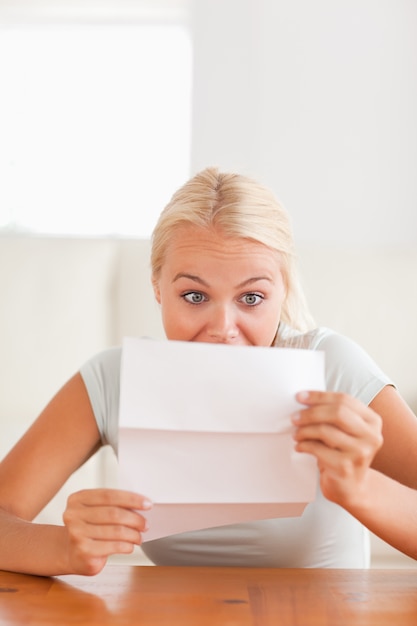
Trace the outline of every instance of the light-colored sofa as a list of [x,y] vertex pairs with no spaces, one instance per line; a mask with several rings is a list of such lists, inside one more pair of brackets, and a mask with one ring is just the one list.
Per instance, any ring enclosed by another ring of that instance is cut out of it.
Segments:
[[[149,242],[145,240],[56,238],[8,235],[0,237],[0,328],[1,338],[0,381],[0,456],[4,455],[61,385],[93,354],[110,346],[119,345],[124,335],[163,337],[158,307],[153,298],[149,273]],[[357,340],[394,380],[412,408],[417,411],[417,380],[415,363],[417,344],[417,291],[416,286],[417,250],[382,248],[372,250],[311,247],[299,249],[300,270],[310,306],[318,325],[329,326]],[[115,458],[105,449],[74,475],[38,519],[60,522],[68,492],[82,487],[117,484]],[[373,564],[415,565],[373,537]]]

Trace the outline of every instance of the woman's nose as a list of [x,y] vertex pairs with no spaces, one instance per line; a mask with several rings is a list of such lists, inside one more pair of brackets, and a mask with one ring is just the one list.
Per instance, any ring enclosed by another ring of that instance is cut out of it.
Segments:
[[237,338],[239,332],[234,313],[227,307],[218,307],[212,313],[208,326],[208,333],[210,337],[218,342],[226,343],[232,341]]

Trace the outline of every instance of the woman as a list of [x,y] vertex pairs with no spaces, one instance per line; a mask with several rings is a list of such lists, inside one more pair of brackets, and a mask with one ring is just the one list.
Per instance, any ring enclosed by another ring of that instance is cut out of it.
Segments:
[[[146,522],[141,512],[152,506],[146,496],[119,490],[99,489],[84,490],[69,496],[62,526],[32,524],[32,520],[59,489],[69,476],[105,443],[117,448],[120,350],[112,349],[93,358],[61,389],[0,466],[0,568],[42,575],[73,573],[92,575],[102,570],[110,554],[129,553],[139,544],[156,564],[196,564],[301,567],[363,567],[368,565],[366,539],[362,521],[404,550],[403,539],[386,532],[378,518],[390,504],[373,489],[382,483],[414,495],[417,479],[413,454],[417,444],[417,421],[388,378],[356,344],[326,329],[314,329],[296,277],[292,236],[287,214],[266,189],[243,176],[221,173],[211,167],[197,175],[178,191],[160,216],[152,238],[152,279],[167,339],[247,345],[318,349],[326,351],[327,392],[306,391],[297,398],[306,408],[293,417],[296,450],[316,455],[319,464],[321,492],[300,518],[271,520],[211,529],[146,542]],[[410,519],[403,499],[403,513]],[[371,509],[378,505],[378,516]]]

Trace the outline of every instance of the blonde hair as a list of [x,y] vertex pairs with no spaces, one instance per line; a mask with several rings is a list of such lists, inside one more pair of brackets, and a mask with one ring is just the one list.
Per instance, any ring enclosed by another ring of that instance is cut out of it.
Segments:
[[218,229],[226,236],[244,238],[263,244],[278,252],[281,258],[284,281],[286,285],[287,293],[280,318],[296,330],[305,331],[311,329],[314,325],[300,286],[296,269],[293,236],[288,214],[275,198],[272,192],[248,177],[233,173],[224,173],[213,167],[209,167],[195,175],[175,193],[161,214],[152,234],[151,265],[153,280],[157,279],[164,261],[164,254],[174,232],[187,224],[202,228]]

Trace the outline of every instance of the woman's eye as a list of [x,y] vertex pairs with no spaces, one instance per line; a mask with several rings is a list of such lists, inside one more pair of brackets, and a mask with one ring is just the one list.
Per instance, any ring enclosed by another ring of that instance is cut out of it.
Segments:
[[242,296],[241,301],[245,304],[249,306],[255,306],[257,305],[264,299],[262,295],[255,293],[249,293]]
[[188,302],[192,304],[199,304],[205,301],[205,296],[200,292],[195,292],[197,291],[193,292],[189,292],[182,295],[183,298]]

